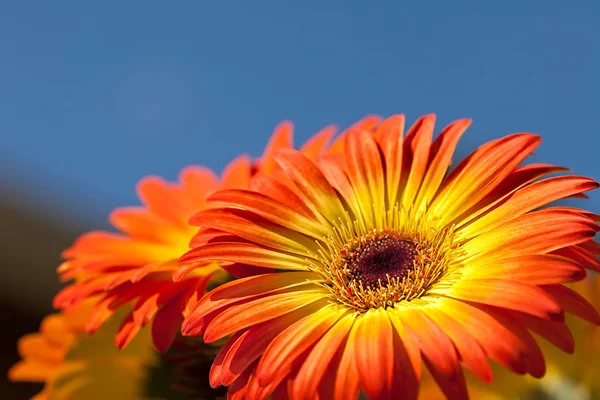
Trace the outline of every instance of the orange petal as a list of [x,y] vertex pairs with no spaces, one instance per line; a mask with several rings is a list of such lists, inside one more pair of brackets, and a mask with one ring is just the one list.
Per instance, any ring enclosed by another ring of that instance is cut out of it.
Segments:
[[181,304],[182,296],[177,298],[173,299],[160,309],[156,315],[152,324],[152,328],[151,332],[154,345],[160,353],[165,353],[170,347],[177,334],[180,332],[183,320],[183,316],[181,310],[182,306]]
[[252,163],[249,157],[245,155],[238,157],[229,163],[225,168],[222,175],[222,183],[221,187],[224,189],[237,189],[241,188],[244,189],[248,187],[250,180],[252,167]]
[[455,168],[445,181],[431,208],[435,215],[443,217],[444,221],[450,221],[470,208],[481,200],[496,188],[539,144],[541,140],[538,136],[531,134],[514,134],[485,144],[468,157]]
[[466,385],[455,347],[451,340],[438,325],[432,321],[420,310],[416,308],[404,308],[395,311],[406,326],[409,332],[419,344],[423,357],[424,361],[432,375],[448,399],[464,399],[468,398]]
[[524,358],[527,356],[528,350],[527,346],[512,332],[505,326],[492,316],[478,308],[460,301],[449,298],[440,298],[437,303],[439,309],[462,325],[479,343],[490,358],[514,372],[520,374],[524,374],[526,370],[525,362]]
[[26,334],[18,340],[18,351],[23,359],[34,359],[37,361],[47,363],[58,363],[62,361],[64,357],[66,349],[65,346],[57,346],[50,344],[40,333]]
[[313,304],[311,305],[270,320],[254,325],[240,334],[236,334],[233,338],[228,341],[229,348],[223,348],[219,354],[224,353],[222,359],[222,363],[220,371],[215,371],[214,379],[211,375],[211,384],[215,384],[229,385],[248,368],[254,361],[258,359],[270,343],[279,333],[299,320],[319,310],[320,304]]
[[315,345],[305,360],[302,364],[298,373],[294,379],[290,397],[295,400],[311,400],[316,398],[319,385],[322,381],[323,376],[330,365],[340,346],[343,346],[348,337],[349,332],[355,320],[355,316],[351,314],[347,314],[340,319]]
[[337,223],[339,217],[344,215],[344,209],[335,191],[328,182],[319,169],[314,163],[300,153],[294,150],[281,150],[276,157],[276,158],[281,167],[296,185],[307,206],[312,210],[315,215],[322,215],[331,223]]
[[298,321],[284,330],[272,341],[264,352],[258,365],[256,373],[259,384],[264,385],[277,383],[284,379],[291,371],[294,363],[300,355],[310,348],[346,313],[346,309],[333,305],[328,305]]
[[361,212],[361,208],[357,197],[347,175],[342,166],[343,164],[330,157],[324,157],[318,161],[320,169],[328,181],[341,195],[351,208],[353,215],[351,216],[354,220]]
[[184,200],[175,185],[166,181],[159,177],[152,176],[141,179],[137,186],[138,195],[142,201],[151,212],[172,223],[183,228],[187,228],[187,221],[189,210]]
[[429,114],[418,119],[409,130],[403,144],[403,165],[401,185],[404,186],[401,202],[405,209],[410,209],[418,192],[424,177],[427,167],[434,129],[435,119],[435,114]]
[[600,185],[595,181],[589,178],[574,176],[563,176],[559,177],[555,177],[533,183],[517,191],[504,202],[485,215],[479,218],[464,228],[468,233],[469,237],[474,237],[481,233],[492,229],[510,219],[550,203],[570,196],[574,194],[596,189]]
[[439,326],[444,330],[456,347],[462,361],[469,370],[477,377],[486,382],[492,381],[492,372],[484,351],[474,337],[458,322],[446,314],[435,306],[424,308],[424,313],[429,317]]
[[[168,244],[137,240],[121,235],[105,232],[95,231],[97,232],[90,232],[79,237],[73,246],[63,252],[62,256],[65,258],[77,257],[81,256],[86,258],[86,262],[103,260],[112,262],[112,265],[124,265],[128,263],[138,263],[143,265],[149,262],[154,262],[157,260],[176,258],[179,250]],[[186,224],[189,216],[186,216]]]
[[111,224],[126,234],[132,237],[144,240],[178,244],[178,242],[187,232],[177,225],[170,224],[145,208],[139,207],[126,207],[113,210],[109,217]]
[[462,273],[464,279],[491,279],[514,280],[533,285],[551,284],[577,281],[583,279],[586,275],[585,271],[581,268],[579,264],[568,258],[550,254],[539,254],[535,255],[526,255],[500,260],[487,265],[483,268],[476,266],[472,268],[464,268]]
[[[51,314],[44,318],[40,326],[40,332],[49,343],[55,345],[62,345],[70,340],[70,335],[72,331],[68,324],[66,323],[64,314]],[[69,319],[74,316],[69,315]]]
[[551,321],[530,316],[522,313],[505,310],[502,314],[510,319],[529,330],[530,330],[543,337],[556,346],[565,352],[572,354],[575,348],[574,338],[565,322],[561,321]]
[[386,178],[387,200],[388,208],[392,208],[394,204],[396,204],[402,173],[403,141],[403,135],[405,120],[404,115],[394,115],[383,122],[379,127],[377,132],[378,136],[378,140],[383,156],[385,164]]
[[600,261],[593,253],[582,247],[582,245],[590,241],[586,241],[579,245],[570,246],[563,248],[557,250],[553,252],[554,254],[566,257],[573,260],[583,267],[600,273]]
[[260,171],[265,174],[270,175],[274,173],[277,166],[277,164],[274,157],[277,152],[282,149],[288,149],[293,148],[293,124],[288,121],[282,121],[275,129],[266,147],[260,160]]
[[[415,388],[415,397],[418,391],[418,384],[421,378],[422,368],[422,359],[419,344],[407,330],[397,313],[389,310],[388,315],[394,328],[394,346],[395,354],[399,355],[396,360],[399,364],[395,365],[395,374],[397,378],[394,382],[395,388],[399,383],[401,387]],[[402,380],[400,377],[406,378],[407,385],[402,385]]]
[[338,129],[335,125],[331,125],[324,128],[320,131],[314,135],[302,146],[300,150],[306,157],[315,162],[324,152],[329,142]]
[[462,119],[453,122],[445,128],[436,139],[431,147],[431,160],[421,186],[418,197],[415,203],[417,207],[421,205],[425,206],[431,203],[447,171],[451,164],[451,160],[458,142],[471,123],[471,119]]
[[298,196],[298,195],[287,186],[275,179],[269,176],[258,173],[253,176],[250,185],[250,189],[259,193],[268,193],[269,197],[291,208],[302,215],[308,218],[314,219],[316,217],[312,212]]
[[366,221],[368,226],[376,226],[381,229],[379,216],[383,216],[385,204],[385,187],[383,169],[381,158],[378,147],[371,133],[365,131],[353,130],[346,135],[345,152],[346,168],[350,182],[359,201],[359,205],[361,208],[361,216]]
[[599,256],[600,256],[600,243],[598,243],[593,240],[589,240],[581,244],[580,245],[581,248],[585,249],[594,255]]
[[193,249],[184,254],[180,259],[181,263],[198,262],[208,263],[211,262],[232,262],[248,264],[266,268],[305,271],[309,268],[305,257],[281,252],[281,251],[272,250],[249,243],[225,242],[223,243],[211,243],[198,248]]
[[235,381],[234,383],[229,386],[227,396],[227,400],[243,400],[247,399],[248,385],[251,375],[255,368],[256,362],[255,365],[246,369]]
[[553,297],[548,294],[545,290],[538,287],[515,281],[511,281],[498,279],[471,279],[467,280],[460,280],[454,283],[450,288],[445,291],[446,296],[458,299],[505,308],[511,310],[519,311],[542,318],[562,320],[562,310]]
[[184,335],[194,336],[202,334],[205,328],[205,323],[204,319],[211,314],[220,309],[234,304],[238,304],[271,293],[289,290],[301,290],[306,287],[307,283],[313,282],[317,276],[311,272],[297,272],[287,273],[283,272],[270,274],[254,276],[235,280],[224,284],[216,288],[204,296],[185,319],[182,330]]
[[480,201],[468,210],[463,212],[461,216],[456,218],[457,227],[460,227],[469,222],[479,217],[509,197],[518,190],[535,180],[553,173],[562,172],[569,172],[569,169],[549,164],[528,164],[514,170],[494,189]]
[[380,122],[382,118],[378,116],[374,115],[370,115],[355,123],[347,130],[341,133],[334,141],[329,148],[327,152],[329,154],[335,154],[340,153],[344,151],[345,136],[348,131],[352,129],[357,129],[361,130],[372,131]]
[[357,369],[355,358],[355,342],[358,329],[357,324],[354,324],[350,331],[345,347],[338,348],[339,360],[334,360],[332,364],[331,372],[322,379],[334,379],[334,392],[335,396],[333,400],[357,399],[360,389],[360,378]]
[[527,372],[537,379],[543,377],[546,371],[545,361],[540,348],[531,334],[522,326],[517,322],[507,317],[503,310],[487,306],[477,306],[491,315],[503,325],[507,327],[514,334],[527,346],[528,350],[527,357],[524,358],[526,366]]
[[185,193],[185,197],[195,210],[191,212],[204,208],[206,206],[205,199],[207,194],[217,188],[218,184],[218,179],[214,172],[207,168],[199,166],[188,166],[179,173],[179,180],[181,183]]
[[266,297],[253,300],[237,305],[234,305],[219,313],[208,325],[204,333],[204,340],[208,343],[212,342],[245,328],[261,322],[267,321],[317,302],[326,304],[326,297],[324,289],[312,289],[271,295]]
[[512,257],[516,254],[541,254],[551,252],[561,248],[581,243],[586,241],[593,237],[598,229],[598,225],[589,218],[577,213],[548,208],[523,215],[509,221],[490,231],[484,233],[466,243],[463,247],[467,254],[473,254],[469,261],[476,259],[481,263],[494,261],[499,259]]
[[243,190],[223,190],[210,195],[207,200],[212,203],[220,204],[237,208],[242,208],[255,213],[260,216],[270,220],[275,223],[288,228],[312,237],[319,239],[328,234],[327,230],[321,226],[318,222],[303,215],[283,203],[259,193]]
[[600,325],[600,314],[593,305],[588,302],[585,298],[574,291],[562,285],[548,285],[543,287],[545,291],[549,293],[565,312],[575,315],[585,320],[597,325]]
[[118,331],[115,337],[115,343],[118,348],[121,349],[125,348],[137,334],[141,328],[133,319],[131,313],[123,322]]
[[392,386],[394,378],[394,347],[392,326],[385,310],[381,309],[371,309],[356,319],[357,329],[355,344],[355,359],[357,368],[366,393],[372,399],[392,399]]
[[[228,386],[234,382],[239,377],[240,373],[232,374],[230,368],[226,369],[224,364],[225,358],[229,352],[237,346],[239,349],[240,337],[247,334],[249,330],[243,330],[237,332],[231,336],[221,348],[212,363],[209,373],[209,383],[212,388],[216,388],[220,386]],[[239,370],[243,373],[247,366]],[[224,383],[226,379],[229,382]]]
[[314,247],[314,239],[309,238],[294,231],[273,223],[266,219],[244,210],[226,209],[212,209],[197,214],[190,219],[190,224],[207,228],[214,228],[232,234],[261,245],[286,251],[291,252],[305,256],[307,248]]
[[20,361],[11,367],[8,373],[9,380],[14,381],[39,382],[44,382],[56,372],[56,365],[30,360],[25,361]]

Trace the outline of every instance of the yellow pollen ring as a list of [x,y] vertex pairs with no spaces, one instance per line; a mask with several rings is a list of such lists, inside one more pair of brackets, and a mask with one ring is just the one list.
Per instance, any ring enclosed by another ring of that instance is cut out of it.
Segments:
[[[309,260],[309,268],[323,277],[323,285],[331,291],[333,300],[362,312],[372,308],[382,308],[393,307],[400,302],[413,300],[421,297],[447,273],[449,263],[458,247],[453,243],[454,231],[452,227],[435,229],[418,222],[409,224],[404,218],[386,218],[390,221],[403,221],[404,227],[394,226],[377,229],[367,230],[355,221],[340,222],[333,230],[333,234],[324,239],[321,243],[317,242],[320,248],[319,254]],[[378,279],[362,279],[355,263],[374,249],[389,249],[390,245],[393,251],[408,251],[412,259],[412,266],[403,268],[400,272],[385,273]],[[414,253],[406,249],[410,248],[414,249]],[[391,212],[398,212],[396,207]]]

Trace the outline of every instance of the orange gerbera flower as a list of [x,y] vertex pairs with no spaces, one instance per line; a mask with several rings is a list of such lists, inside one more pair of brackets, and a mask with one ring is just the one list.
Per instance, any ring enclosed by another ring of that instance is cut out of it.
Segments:
[[[227,279],[227,273],[215,262],[196,270],[200,264],[192,263],[187,266],[195,271],[174,283],[172,276],[178,265],[178,258],[188,250],[190,241],[198,229],[188,225],[188,219],[196,212],[206,208],[205,196],[218,188],[247,188],[252,174],[273,175],[278,171],[272,155],[280,149],[292,148],[292,125],[285,122],[277,127],[262,157],[254,162],[245,156],[236,159],[226,169],[220,182],[210,170],[199,167],[188,167],[182,171],[177,184],[167,182],[158,177],[147,177],[138,184],[138,194],[145,206],[117,209],[110,216],[111,223],[123,233],[92,232],[82,236],[62,254],[66,260],[58,269],[62,279],[78,278],[76,282],[62,290],[54,300],[56,308],[67,309],[92,296],[101,294],[86,326],[86,332],[93,333],[120,307],[131,302],[136,302],[131,312],[124,320],[116,336],[116,343],[119,348],[125,347],[141,328],[152,321],[152,336],[156,348],[162,352],[167,350],[180,329],[183,317],[204,293],[207,286],[221,283]],[[319,155],[335,131],[335,127],[327,127],[304,145],[301,152],[314,159]],[[224,268],[236,274],[237,266],[231,265]],[[202,243],[203,238],[197,237],[195,243]]]
[[[597,245],[591,240],[599,229],[596,215],[578,209],[563,207],[539,208],[562,198],[578,196],[599,186],[593,179],[575,176],[540,177],[566,169],[544,164],[519,166],[542,140],[536,135],[525,133],[510,135],[483,145],[447,174],[454,148],[471,121],[462,119],[447,126],[433,142],[434,115],[421,117],[403,138],[404,116],[393,116],[371,130],[352,128],[334,154],[315,163],[294,150],[280,151],[275,157],[294,189],[273,183],[259,193],[245,190],[222,190],[211,195],[208,201],[220,207],[199,213],[190,221],[206,230],[220,230],[223,234],[188,252],[181,260],[186,263],[231,262],[284,271],[231,281],[205,295],[184,321],[183,333],[190,336],[201,335],[207,343],[233,334],[214,362],[210,377],[212,386],[229,385],[234,398],[264,399],[272,393],[288,395],[294,399],[356,399],[362,389],[370,399],[416,399],[423,363],[448,398],[461,399],[468,397],[461,364],[485,381],[492,379],[488,357],[516,373],[542,377],[546,371],[542,353],[530,331],[537,333],[565,351],[573,352],[573,339],[563,319],[565,311],[599,324],[600,315],[586,300],[561,284],[582,279],[586,268],[600,270]],[[241,377],[250,379],[243,391],[234,387]]]

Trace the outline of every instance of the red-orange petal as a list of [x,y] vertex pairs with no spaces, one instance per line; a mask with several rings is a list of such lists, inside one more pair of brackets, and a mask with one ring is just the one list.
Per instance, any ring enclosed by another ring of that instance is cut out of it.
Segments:
[[277,125],[266,147],[260,160],[260,168],[261,172],[270,175],[274,173],[277,166],[277,164],[274,157],[277,152],[282,149],[288,149],[293,147],[293,124],[288,121],[283,121]]
[[231,334],[237,331],[251,326],[255,324],[269,320],[318,302],[326,305],[326,294],[323,289],[311,289],[294,292],[275,294],[236,305],[233,305],[227,309],[219,313],[208,325],[204,333],[204,340],[208,343],[215,341]]
[[328,231],[320,225],[317,221],[306,216],[283,203],[262,194],[245,190],[241,190],[230,189],[216,192],[210,195],[206,200],[212,203],[219,204],[236,208],[242,208],[255,213],[260,216],[270,220],[275,223],[304,234],[319,239],[328,234]]
[[424,202],[426,206],[431,203],[447,171],[451,164],[451,160],[458,142],[471,123],[471,119],[462,119],[453,122],[443,129],[432,145],[431,150],[431,161],[428,166],[426,174],[423,179],[422,185],[415,203],[418,206]]
[[562,283],[576,281],[583,279],[586,275],[585,270],[581,268],[580,264],[569,258],[551,254],[533,254],[513,257],[496,261],[481,268],[477,266],[473,268],[464,268],[462,278],[465,279],[491,279],[514,280],[533,285],[538,285]]
[[331,125],[324,128],[313,136],[300,148],[300,152],[312,161],[316,161],[324,152],[328,143],[336,132],[338,128],[334,125]]
[[455,345],[462,361],[467,368],[476,376],[484,381],[489,382],[492,377],[492,372],[486,356],[485,352],[473,336],[467,331],[465,327],[442,311],[436,306],[430,306],[425,311],[426,315],[431,318],[434,322],[444,330]]
[[432,375],[448,399],[467,399],[468,397],[466,385],[455,347],[451,340],[445,332],[418,308],[410,308],[408,307],[400,310],[395,310],[406,327],[409,333],[419,345],[423,356],[423,360]]
[[313,272],[294,272],[290,273],[282,272],[283,273],[259,275],[235,280],[224,284],[214,289],[203,297],[196,305],[186,318],[182,328],[182,334],[190,336],[201,335],[204,331],[206,324],[213,318],[207,318],[212,314],[222,308],[235,304],[240,304],[262,296],[287,290],[301,290],[315,280],[316,276]]
[[345,150],[346,170],[348,174],[349,180],[359,201],[358,203],[361,210],[360,216],[366,221],[369,226],[377,226],[376,215],[383,215],[385,204],[385,187],[383,169],[381,158],[378,147],[371,133],[365,131],[355,130],[350,130],[346,136]]
[[402,205],[408,210],[411,206],[420,188],[427,168],[433,135],[435,120],[435,114],[430,114],[420,118],[412,125],[407,134],[403,144],[403,161],[401,185],[404,186],[401,198]]
[[277,336],[268,346],[264,352],[257,367],[256,374],[259,384],[266,385],[283,380],[292,370],[293,365],[300,355],[313,346],[347,311],[334,305],[328,305],[313,313],[305,317],[288,327]]
[[282,168],[297,187],[301,196],[309,207],[317,217],[321,215],[327,219],[330,223],[337,223],[339,216],[343,215],[343,207],[336,193],[316,165],[311,161],[299,152],[294,150],[283,150],[275,157]]
[[487,313],[472,305],[467,304],[461,301],[449,298],[442,298],[438,300],[439,309],[457,321],[478,341],[489,357],[517,374],[524,374],[526,371],[525,359],[529,350],[525,344],[512,332],[505,326],[496,319]]
[[290,397],[295,400],[311,400],[316,398],[318,389],[328,368],[336,368],[337,366],[331,365],[336,354],[341,346],[343,346],[348,337],[351,328],[355,320],[355,316],[351,314],[347,314],[340,319],[315,345],[307,357],[302,364],[293,382],[293,386],[290,392]]
[[588,302],[585,298],[573,290],[561,285],[549,285],[544,286],[544,290],[550,294],[565,312],[575,315],[585,320],[597,325],[600,325],[600,314],[593,305]]
[[383,154],[386,174],[385,173],[386,181],[387,203],[389,208],[396,203],[400,186],[400,182],[402,174],[403,142],[403,136],[405,121],[404,115],[395,115],[382,122],[377,131],[379,145]]
[[445,221],[449,221],[470,208],[490,193],[542,142],[539,136],[531,134],[513,134],[497,140],[489,142],[482,146],[457,166],[446,179],[434,201],[431,208],[436,215],[443,216]]
[[557,200],[565,198],[577,193],[581,193],[595,189],[599,187],[598,183],[590,178],[574,176],[562,176],[547,179],[533,183],[517,191],[500,205],[496,207],[485,215],[479,218],[462,229],[466,229],[470,236],[475,236],[480,233],[494,228],[504,222],[516,216],[520,215]]
[[355,358],[358,371],[366,393],[372,399],[393,399],[392,388],[394,377],[394,347],[392,325],[384,309],[371,309],[356,319],[357,329],[355,344]]
[[184,254],[180,259],[181,263],[200,262],[206,263],[213,262],[232,262],[248,264],[267,268],[304,271],[308,270],[308,264],[304,257],[269,249],[250,243],[226,242],[220,243],[210,243],[201,247],[193,249]]
[[499,279],[470,279],[468,280],[460,280],[456,282],[446,291],[446,295],[460,300],[464,300],[519,311],[542,318],[551,319],[562,320],[563,316],[561,307],[557,303],[554,298],[541,288],[516,281],[512,281]]

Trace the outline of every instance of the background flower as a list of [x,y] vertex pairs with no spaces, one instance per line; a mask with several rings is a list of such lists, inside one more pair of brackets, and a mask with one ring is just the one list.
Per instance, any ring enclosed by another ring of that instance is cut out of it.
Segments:
[[35,397],[36,400],[69,400],[83,398],[93,400],[106,398],[141,400],[148,399],[145,392],[150,374],[150,368],[158,364],[158,355],[153,348],[149,330],[143,330],[126,350],[120,350],[115,347],[113,337],[119,322],[119,318],[113,318],[92,336],[85,332],[84,327],[91,310],[91,302],[87,301],[66,312],[47,316],[41,324],[40,332],[24,336],[19,342],[19,350],[23,360],[13,366],[9,372],[9,378],[14,381],[45,382],[44,390]]
[[[203,294],[207,286],[219,284],[228,279],[228,274],[216,262],[197,270],[198,263],[189,263],[184,270],[194,270],[183,278],[173,282],[173,273],[179,266],[177,260],[187,250],[197,228],[188,225],[188,220],[194,213],[207,207],[205,197],[217,188],[248,188],[250,177],[254,175],[274,176],[278,171],[272,155],[278,150],[292,147],[292,125],[284,122],[277,127],[261,158],[254,161],[244,155],[229,163],[220,181],[210,170],[199,167],[188,167],[181,172],[178,184],[169,183],[157,177],[144,178],[138,185],[138,194],[145,206],[117,209],[111,215],[111,223],[123,233],[93,232],[82,236],[74,245],[62,254],[67,259],[58,269],[62,279],[78,278],[76,282],[62,290],[56,297],[54,303],[56,307],[66,309],[90,297],[102,293],[86,325],[87,332],[93,333],[121,306],[136,302],[131,312],[124,320],[116,336],[116,345],[121,348],[126,346],[141,328],[152,321],[153,342],[159,351],[164,352],[168,349],[178,332],[184,317]],[[302,147],[302,152],[313,159],[319,155],[335,131],[335,127],[326,127]],[[224,268],[235,274],[237,266],[231,265]],[[201,243],[204,239],[198,235],[194,242]]]

